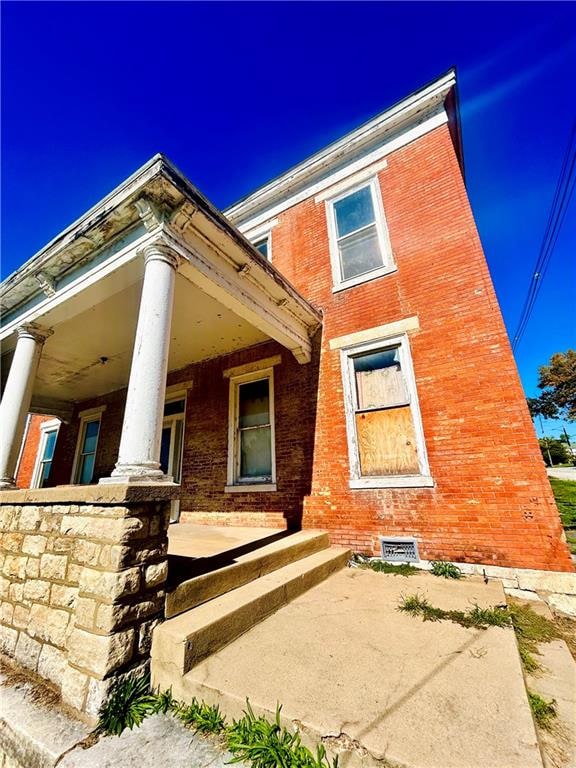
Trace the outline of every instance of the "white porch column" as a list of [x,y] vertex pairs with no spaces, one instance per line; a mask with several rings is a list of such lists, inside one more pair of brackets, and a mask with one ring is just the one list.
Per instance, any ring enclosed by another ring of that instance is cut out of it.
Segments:
[[139,313],[118,460],[110,478],[105,478],[100,482],[171,481],[163,474],[159,463],[173,304],[174,287],[179,258],[164,244],[155,244],[145,247],[145,269]]
[[26,418],[30,407],[34,382],[44,341],[53,332],[31,325],[27,325],[17,328],[18,340],[0,406],[0,489],[15,489],[15,476],[20,448],[24,433]]

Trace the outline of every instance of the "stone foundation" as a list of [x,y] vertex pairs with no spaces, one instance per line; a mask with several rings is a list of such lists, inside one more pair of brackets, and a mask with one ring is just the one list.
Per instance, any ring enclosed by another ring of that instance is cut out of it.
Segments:
[[140,485],[122,486],[76,486],[24,491],[3,491],[0,496],[0,566],[2,575],[0,585],[0,651],[50,682],[60,690],[64,702],[78,711],[90,722],[95,721],[100,706],[114,678],[146,662],[149,655],[152,629],[164,616],[164,584],[167,577],[167,534],[171,498],[176,494],[176,485]]

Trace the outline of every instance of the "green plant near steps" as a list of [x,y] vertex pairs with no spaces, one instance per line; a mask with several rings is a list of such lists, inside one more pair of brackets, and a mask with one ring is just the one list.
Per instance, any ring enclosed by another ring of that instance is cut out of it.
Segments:
[[538,647],[539,643],[546,643],[561,637],[554,623],[541,614],[537,613],[529,606],[511,600],[509,606],[510,615],[516,636],[521,661],[526,672],[531,673],[539,671],[540,665],[534,656],[539,654]]
[[381,573],[405,576],[410,576],[421,572],[421,570],[407,563],[389,563],[382,560],[374,559],[369,558],[360,554],[354,554],[350,564],[355,567],[372,570],[376,572]]
[[462,571],[454,563],[443,561],[432,561],[430,571],[433,575],[450,579],[458,579],[462,578]]
[[191,704],[178,706],[173,710],[177,717],[187,726],[202,733],[208,733],[219,734],[225,729],[225,720],[217,705],[209,705],[203,702],[198,702],[196,698],[193,698]]
[[275,721],[271,723],[265,717],[256,717],[248,701],[243,718],[232,723],[227,730],[227,747],[234,755],[233,762],[247,761],[255,768],[274,768],[278,766],[284,768],[328,768],[330,765],[337,767],[337,758],[330,764],[327,759],[323,745],[318,746],[315,756],[302,742],[298,731],[291,732],[281,726],[280,719],[281,706],[277,706]]
[[480,608],[477,604],[467,611],[453,610],[445,610],[431,605],[427,599],[415,594],[401,598],[398,609],[414,616],[421,616],[424,621],[436,621],[449,620],[467,628],[471,627],[485,629],[491,626],[505,627],[511,625],[511,617],[506,607],[498,606],[490,608]]
[[218,706],[209,705],[194,698],[189,705],[174,700],[171,690],[158,693],[151,692],[149,676],[125,678],[114,686],[101,709],[97,729],[98,733],[120,735],[124,729],[140,725],[146,717],[155,713],[171,714],[188,727],[205,734],[213,734],[220,737],[223,743],[232,754],[234,763],[242,761],[250,763],[255,768],[337,768],[338,759],[328,760],[324,745],[319,745],[315,753],[302,744],[299,731],[290,731],[281,725],[279,704],[273,722],[262,716],[256,717],[247,699],[243,717],[228,726]]
[[529,702],[535,721],[539,727],[546,730],[550,730],[554,721],[557,716],[556,700],[547,701],[538,694],[528,690],[528,696]]
[[131,676],[119,679],[112,688],[105,704],[100,711],[96,730],[100,733],[119,735],[127,728],[131,729],[135,726],[139,726],[145,718],[156,711],[157,699],[150,691],[150,680],[148,675],[138,677]]

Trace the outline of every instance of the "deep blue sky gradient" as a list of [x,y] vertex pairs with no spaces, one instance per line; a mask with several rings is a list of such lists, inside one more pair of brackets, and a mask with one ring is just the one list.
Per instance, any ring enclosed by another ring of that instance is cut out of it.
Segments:
[[[509,334],[514,333],[542,239],[565,148],[576,113],[576,6],[571,3],[309,3],[3,2],[2,16],[2,273],[5,277],[159,150],[165,153],[221,209],[447,70],[457,65],[468,191]],[[574,198],[530,323],[516,357],[527,394],[536,393],[537,368],[555,352],[575,345],[576,202]]]

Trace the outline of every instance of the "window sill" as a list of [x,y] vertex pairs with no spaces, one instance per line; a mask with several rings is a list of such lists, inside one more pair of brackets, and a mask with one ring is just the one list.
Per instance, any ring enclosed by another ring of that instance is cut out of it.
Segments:
[[226,485],[224,489],[224,493],[260,492],[277,492],[277,485],[274,483],[262,483],[258,484],[254,484],[248,484]]
[[335,293],[366,283],[386,275],[396,272],[398,268],[395,264],[384,266],[363,275],[343,281],[334,285],[331,292]]
[[423,475],[418,475],[414,476],[369,477],[349,480],[349,487],[352,489],[368,489],[391,488],[431,487],[434,487],[434,482],[432,477]]

